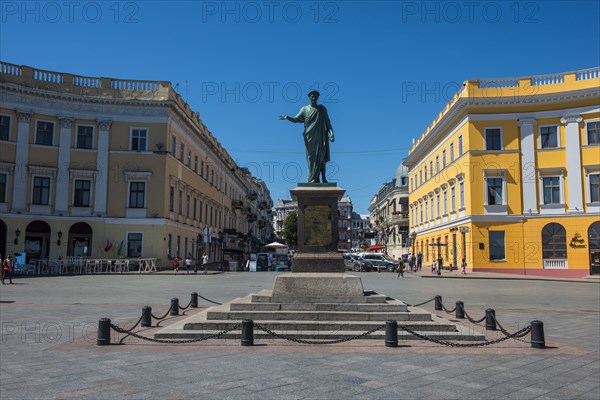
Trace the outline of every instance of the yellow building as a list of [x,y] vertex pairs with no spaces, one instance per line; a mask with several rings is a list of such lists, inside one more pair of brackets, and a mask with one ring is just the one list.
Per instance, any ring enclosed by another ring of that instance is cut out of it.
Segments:
[[404,163],[409,169],[410,230],[415,253],[421,252],[426,265],[441,256],[444,266],[460,267],[464,255],[468,270],[562,277],[581,277],[600,272],[600,67],[586,70],[534,77],[468,80],[413,145]]
[[1,255],[26,252],[28,258],[90,257],[95,258],[156,258],[165,266],[171,257],[192,254],[194,259],[202,252],[208,253],[211,261],[219,261],[223,255],[255,251],[272,237],[270,212],[272,200],[264,182],[252,176],[247,168],[240,168],[169,82],[145,81],[89,77],[43,70],[0,62],[0,248]]

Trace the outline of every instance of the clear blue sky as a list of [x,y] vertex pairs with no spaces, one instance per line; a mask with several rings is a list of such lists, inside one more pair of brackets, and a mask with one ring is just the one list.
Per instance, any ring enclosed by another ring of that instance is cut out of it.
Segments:
[[313,87],[321,91],[321,103],[327,106],[337,139],[332,146],[331,179],[347,190],[357,212],[366,214],[370,200],[383,183],[392,179],[395,169],[406,155],[412,139],[419,136],[466,79],[526,76],[569,71],[600,66],[599,1],[375,1],[259,1],[237,2],[207,1],[200,2],[124,1],[29,2],[1,0],[0,5],[0,59],[15,64],[91,76],[171,81],[190,105],[237,162],[268,183],[273,199],[289,197],[289,190],[307,178],[301,125],[278,120],[280,113],[293,115],[308,102],[307,93]]

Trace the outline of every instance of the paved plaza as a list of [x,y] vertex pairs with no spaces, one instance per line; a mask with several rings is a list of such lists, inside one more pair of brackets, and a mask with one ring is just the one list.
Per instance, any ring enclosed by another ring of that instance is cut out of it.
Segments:
[[[447,347],[420,340],[401,341],[398,348],[385,347],[384,341],[358,340],[336,345],[301,345],[281,340],[255,340],[254,347],[242,347],[237,339],[215,339],[200,343],[179,345],[159,344],[127,338],[124,345],[96,346],[97,321],[105,316],[126,329],[138,320],[143,306],[152,306],[154,315],[165,314],[173,297],[179,298],[182,306],[188,304],[192,291],[214,302],[224,302],[272,287],[276,273],[227,272],[191,275],[164,273],[148,275],[100,275],[17,278],[14,285],[0,286],[0,399],[73,399],[77,398],[152,399],[450,399],[600,399],[600,283],[596,280],[545,280],[513,279],[485,274],[430,276],[408,273],[403,279],[392,273],[360,273],[364,287],[414,305],[441,294],[445,307],[452,308],[461,299],[470,317],[479,319],[487,308],[495,308],[497,320],[511,332],[528,325],[533,319],[544,322],[547,350],[533,349],[525,341],[509,340],[496,345],[474,348]],[[425,310],[452,320],[454,315],[435,310],[431,302],[422,306]],[[138,332],[149,337],[157,328],[143,328]],[[165,326],[185,317],[166,318],[160,325]],[[211,306],[207,300],[199,299],[200,308]],[[489,341],[502,336],[498,332],[491,332]],[[460,321],[466,325],[484,331],[483,327]],[[114,334],[113,344],[123,336]]]

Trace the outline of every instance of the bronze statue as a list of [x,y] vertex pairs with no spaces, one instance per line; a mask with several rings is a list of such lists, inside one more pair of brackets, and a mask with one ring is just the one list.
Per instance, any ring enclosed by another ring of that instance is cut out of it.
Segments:
[[304,122],[304,130],[303,134],[306,150],[306,155],[308,166],[308,183],[320,183],[320,176],[323,183],[327,183],[326,176],[326,162],[330,161],[329,141],[334,142],[334,134],[326,108],[322,105],[316,104],[320,94],[317,90],[313,90],[307,94],[310,100],[310,104],[302,108],[294,118],[286,115],[281,115],[279,119],[297,123]]

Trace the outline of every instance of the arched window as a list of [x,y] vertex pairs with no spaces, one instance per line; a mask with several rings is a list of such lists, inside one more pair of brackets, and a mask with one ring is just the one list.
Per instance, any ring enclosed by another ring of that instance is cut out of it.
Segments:
[[566,232],[563,226],[557,223],[549,223],[542,230],[542,241],[543,259],[567,259],[567,253]]

